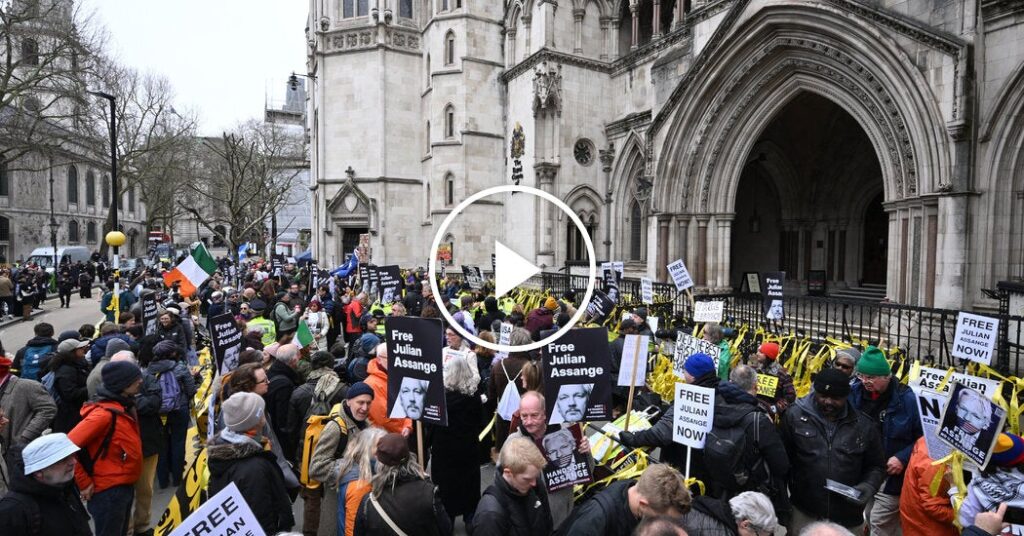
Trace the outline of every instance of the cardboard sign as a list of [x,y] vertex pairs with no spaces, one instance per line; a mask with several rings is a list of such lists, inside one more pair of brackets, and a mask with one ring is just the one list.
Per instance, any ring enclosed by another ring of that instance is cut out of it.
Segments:
[[605,262],[601,264],[602,284],[603,289],[608,298],[614,303],[618,303],[620,296],[620,283],[622,279],[622,270],[617,268],[617,264],[621,266],[621,263]]
[[[510,343],[511,334],[514,328],[513,324],[506,322],[501,322],[498,340],[498,345],[508,346],[512,343]],[[500,351],[496,355],[499,359],[503,359],[508,356],[508,352]]]
[[959,384],[955,384],[948,403],[941,419],[937,436],[943,441],[964,454],[979,467],[983,467],[987,464],[1006,417],[1006,411],[988,399],[979,392]]
[[693,281],[682,259],[680,259],[667,266],[669,272],[678,291],[683,291],[694,286]]
[[779,380],[780,379],[776,376],[758,373],[757,376],[757,395],[770,398],[770,399],[774,400]]
[[142,308],[143,314],[142,323],[144,327],[144,335],[155,335],[158,328],[158,321],[159,311],[156,294],[151,292],[150,294],[141,298]]
[[[648,351],[649,335],[625,335],[617,382],[618,386],[641,386],[645,385]],[[635,374],[631,379],[634,363],[636,363]]]
[[783,300],[784,290],[785,272],[767,272],[762,274],[763,282],[762,288],[764,301],[763,305],[765,317],[769,320],[781,321],[784,317]]
[[997,343],[999,320],[994,318],[982,316],[964,312],[959,312],[956,330],[951,355],[955,357],[990,365],[997,350]]
[[675,375],[680,378],[684,378],[683,374],[686,360],[692,355],[698,353],[704,353],[710,355],[714,361],[716,370],[718,369],[719,361],[721,350],[718,346],[707,341],[693,336],[683,332],[679,332],[677,336],[673,361],[673,370]]
[[711,429],[713,424],[715,393],[714,389],[681,383],[676,383],[676,389],[674,403],[673,441],[693,448],[700,449],[704,448],[707,434]]
[[694,303],[694,312],[693,319],[695,323],[721,323],[724,315],[724,307],[725,303],[722,301],[699,301]]
[[484,281],[482,270],[478,267],[474,266],[469,266],[463,265],[462,269],[465,282],[469,284],[471,288],[476,289],[482,288]]
[[541,440],[545,457],[549,460],[544,470],[544,478],[548,491],[552,492],[579,484],[592,482],[592,476],[586,455],[578,453],[578,444],[582,435],[579,424],[575,424],[569,427],[547,434]]
[[564,422],[588,422],[608,419],[611,414],[611,384],[610,377],[611,361],[606,328],[578,328],[570,330],[557,340],[542,347],[543,386],[549,414],[549,424],[560,424]]
[[389,265],[380,267],[376,269],[379,281],[378,290],[381,304],[389,304],[401,299],[401,292],[403,285],[400,267],[396,265]]
[[388,416],[395,419],[406,418],[447,426],[447,416],[443,378],[442,349],[439,342],[444,338],[440,320],[409,317],[393,317],[388,320],[385,331],[388,354]]
[[594,289],[590,302],[586,305],[586,311],[589,318],[594,322],[598,324],[603,324],[612,313],[617,303],[599,289]]
[[242,349],[242,333],[238,328],[234,318],[229,312],[209,319],[208,324],[212,341],[213,352],[220,374],[225,374],[237,368],[240,353]]
[[949,395],[918,387],[912,387],[917,397],[920,420],[929,456],[933,460],[941,459],[951,453],[952,448],[938,438],[937,431],[941,422],[942,414],[948,403]]
[[754,272],[746,272],[744,276],[747,288],[750,293],[757,294],[761,293],[760,277],[758,273]]
[[641,278],[641,301],[646,304],[653,304],[653,280],[650,278],[643,277],[645,278]]
[[953,372],[950,379],[940,392],[939,387],[947,374],[946,370],[928,367],[921,367],[918,379],[911,382],[911,386],[917,386],[939,392],[946,395],[950,392],[954,384],[958,383],[982,393],[987,398],[991,399],[1001,386],[999,381],[977,377],[957,372]]
[[236,484],[232,482],[225,488],[210,498],[188,517],[172,532],[170,536],[192,536],[198,534],[213,536],[246,535],[259,536],[266,536],[248,504],[243,497]]

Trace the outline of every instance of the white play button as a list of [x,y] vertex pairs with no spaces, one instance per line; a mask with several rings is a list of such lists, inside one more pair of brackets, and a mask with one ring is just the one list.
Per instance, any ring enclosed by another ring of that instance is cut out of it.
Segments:
[[508,292],[533,276],[541,272],[540,268],[531,263],[499,241],[495,241],[495,295],[500,298]]

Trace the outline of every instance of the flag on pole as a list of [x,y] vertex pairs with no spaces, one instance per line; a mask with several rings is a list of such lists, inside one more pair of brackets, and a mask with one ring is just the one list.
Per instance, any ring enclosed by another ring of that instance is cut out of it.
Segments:
[[247,258],[248,244],[243,244],[238,247],[238,262],[244,262]]
[[305,320],[300,320],[293,343],[300,348],[300,349],[310,345],[314,342],[314,337],[308,325]]
[[182,296],[187,297],[195,293],[198,287],[210,277],[217,268],[216,262],[209,254],[203,244],[199,242],[192,249],[189,256],[185,259],[172,270],[164,274],[163,278],[166,286],[170,287],[176,282],[180,282],[180,292]]

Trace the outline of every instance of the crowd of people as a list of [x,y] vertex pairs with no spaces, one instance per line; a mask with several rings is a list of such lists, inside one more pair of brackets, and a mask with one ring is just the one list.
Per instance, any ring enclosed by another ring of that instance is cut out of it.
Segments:
[[[230,315],[244,337],[237,367],[217,377],[207,451],[210,497],[234,482],[266,533],[447,535],[459,523],[476,535],[763,535],[954,534],[1001,534],[1007,505],[1024,486],[1024,438],[1003,432],[989,466],[969,474],[967,499],[955,509],[948,493],[957,479],[928,457],[915,398],[878,347],[845,350],[814,376],[812,392],[798,399],[779,344],[764,340],[748,355],[734,355],[721,325],[703,325],[703,338],[722,350],[718,361],[702,352],[687,357],[682,381],[715,390],[714,425],[705,449],[688,449],[673,441],[673,404],[667,403],[648,429],[605,434],[624,449],[647,452],[638,474],[612,478],[582,494],[549,483],[554,435],[578,425],[580,412],[545,401],[539,352],[497,353],[467,340],[449,325],[438,344],[463,353],[443,366],[448,426],[414,424],[419,412],[409,405],[400,416],[388,413],[388,350],[384,328],[393,317],[441,318],[439,307],[447,307],[456,322],[484,340],[495,342],[503,324],[511,325],[510,345],[519,346],[540,340],[567,324],[579,305],[573,292],[542,298],[531,308],[451,278],[441,282],[441,296],[434,296],[422,270],[408,270],[399,299],[385,305],[376,300],[379,292],[360,281],[338,277],[315,284],[309,269],[260,263],[236,266],[222,260],[218,271],[190,297],[175,285],[167,288],[146,269],[124,283],[114,312],[110,281],[99,313],[72,327],[36,322],[32,339],[0,342],[0,483],[0,534],[153,534],[153,489],[180,485],[186,469],[186,435],[193,425],[203,370],[198,357],[208,345],[206,319]],[[646,309],[638,306],[613,327],[611,382],[616,378],[627,335],[652,335]],[[581,457],[592,475],[601,464],[587,435],[579,434],[564,448]],[[145,329],[141,303],[152,295],[160,306],[154,330]],[[628,391],[615,389],[616,418],[628,404]],[[770,394],[758,389],[758,375],[777,378]],[[314,340],[300,345],[296,334],[304,323]],[[302,526],[297,526],[292,504],[302,497]],[[568,422],[548,425],[552,410]]]

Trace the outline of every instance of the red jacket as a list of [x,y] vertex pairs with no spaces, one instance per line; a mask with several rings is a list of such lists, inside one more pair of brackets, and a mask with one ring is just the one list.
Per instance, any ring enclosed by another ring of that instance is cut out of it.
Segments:
[[412,429],[412,420],[407,418],[395,419],[388,417],[387,407],[388,403],[388,382],[387,371],[380,368],[376,359],[372,359],[367,368],[368,376],[364,382],[374,390],[374,397],[371,403],[368,418],[371,424],[382,428],[392,433],[399,433],[406,428]]
[[357,300],[353,298],[350,303],[343,307],[343,311],[345,315],[344,325],[345,325],[344,333],[357,334],[362,332],[360,325],[360,321],[363,311],[362,304]]
[[[109,400],[85,403],[81,410],[82,420],[68,435],[72,442],[87,452],[94,461],[94,470],[91,478],[80,463],[76,465],[75,476],[79,489],[84,490],[93,484],[95,493],[120,485],[134,485],[141,475],[143,455],[138,423],[133,410],[126,411],[124,406],[117,402]],[[113,435],[106,453],[99,459],[95,459],[116,415],[116,421]]]
[[953,525],[953,510],[948,496],[949,484],[947,480],[943,480],[936,495],[932,496],[929,489],[936,472],[945,471],[945,465],[933,466],[924,438],[920,437],[914,445],[908,465],[905,470],[905,475],[900,497],[899,507],[903,534],[910,536],[955,536],[959,533]]

